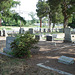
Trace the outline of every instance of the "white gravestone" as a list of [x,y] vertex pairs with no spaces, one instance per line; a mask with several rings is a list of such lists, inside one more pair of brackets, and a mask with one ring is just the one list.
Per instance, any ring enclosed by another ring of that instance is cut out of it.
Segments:
[[65,33],[64,42],[72,42],[71,37],[71,33],[70,28],[65,28]]
[[3,51],[7,53],[10,52],[11,52],[11,44],[10,46],[11,42],[12,42],[17,38],[15,37],[7,37],[6,40],[6,48],[3,49]]
[[25,32],[24,28],[20,28],[19,33],[24,34]]
[[65,64],[73,64],[74,63],[74,59],[69,57],[63,56],[61,56],[58,60],[58,62]]

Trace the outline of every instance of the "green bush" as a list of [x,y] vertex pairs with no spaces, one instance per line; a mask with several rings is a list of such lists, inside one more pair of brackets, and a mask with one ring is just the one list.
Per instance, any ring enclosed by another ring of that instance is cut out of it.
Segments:
[[29,32],[24,33],[26,34],[22,34],[17,37],[11,44],[12,54],[16,57],[30,57],[31,55],[31,53],[30,49],[33,48],[34,48],[34,44],[38,42],[38,40],[34,39],[32,34],[29,34]]

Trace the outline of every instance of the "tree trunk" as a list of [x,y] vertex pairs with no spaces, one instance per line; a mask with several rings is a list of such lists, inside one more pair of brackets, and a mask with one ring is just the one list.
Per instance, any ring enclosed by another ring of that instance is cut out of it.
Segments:
[[2,26],[1,22],[1,18],[0,21],[0,26]]
[[40,18],[40,30],[42,26],[42,18]]
[[63,4],[62,12],[64,17],[64,21],[63,30],[64,33],[64,29],[67,27],[68,23],[68,19],[69,17],[67,13],[67,5],[65,0],[64,0],[62,6]]
[[49,22],[49,27],[51,33],[51,17],[49,13],[49,20],[48,18]]
[[68,24],[68,18],[64,17],[64,28],[66,28]]
[[53,23],[52,31],[52,33],[55,26],[55,23]]

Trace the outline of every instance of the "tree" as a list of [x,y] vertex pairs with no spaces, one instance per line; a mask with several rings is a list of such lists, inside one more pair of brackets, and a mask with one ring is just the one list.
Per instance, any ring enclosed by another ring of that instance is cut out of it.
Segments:
[[17,24],[20,19],[21,23],[22,21],[25,26],[26,22],[23,17],[21,17],[18,13],[15,13],[12,15],[12,19],[16,19],[15,20]]
[[75,27],[75,15],[73,15],[72,23],[70,23],[67,25],[74,29]]
[[41,0],[40,2],[39,0],[36,6],[38,8],[36,10],[38,18],[39,16],[40,22],[40,29],[42,26],[42,18],[46,16],[47,16],[49,8],[47,3],[46,2]]
[[[51,9],[52,6],[53,8],[52,7],[53,11],[55,9],[60,5],[61,5],[62,11],[64,18],[64,28],[66,28],[68,24],[68,20],[71,16],[71,13],[72,15],[74,11],[75,13],[75,0],[48,0],[48,2]],[[53,7],[53,6],[54,6],[55,7]]]
[[32,24],[35,23],[35,19],[36,21],[35,17],[35,13],[31,12],[30,11],[29,16],[31,16],[32,20],[31,21]]
[[8,17],[7,16],[9,17],[9,11],[11,7],[14,7],[18,4],[20,3],[18,1],[10,0],[4,0],[0,2],[0,19],[4,17]]

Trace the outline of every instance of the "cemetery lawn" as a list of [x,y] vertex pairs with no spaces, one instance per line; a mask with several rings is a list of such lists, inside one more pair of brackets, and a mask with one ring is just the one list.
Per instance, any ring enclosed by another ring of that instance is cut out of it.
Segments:
[[[49,41],[39,41],[41,42],[37,42],[39,43],[35,45],[39,47],[36,49],[31,49],[32,57],[30,58],[21,58],[23,59],[15,58],[11,58],[0,54],[0,75],[63,75],[61,74],[60,74],[55,71],[50,70],[43,68],[42,68],[38,66],[37,65],[37,64],[42,63],[43,63],[43,65],[54,68],[55,69],[56,69],[66,72],[70,73],[74,75],[75,75],[75,61],[74,64],[69,65],[63,64],[58,62],[58,58],[63,55],[69,57],[74,58],[74,62],[75,60],[75,44],[71,43],[63,43],[63,41],[53,41],[57,43],[56,44],[55,46],[54,43]],[[5,47],[5,40],[0,40],[0,51],[2,51],[1,49]]]

